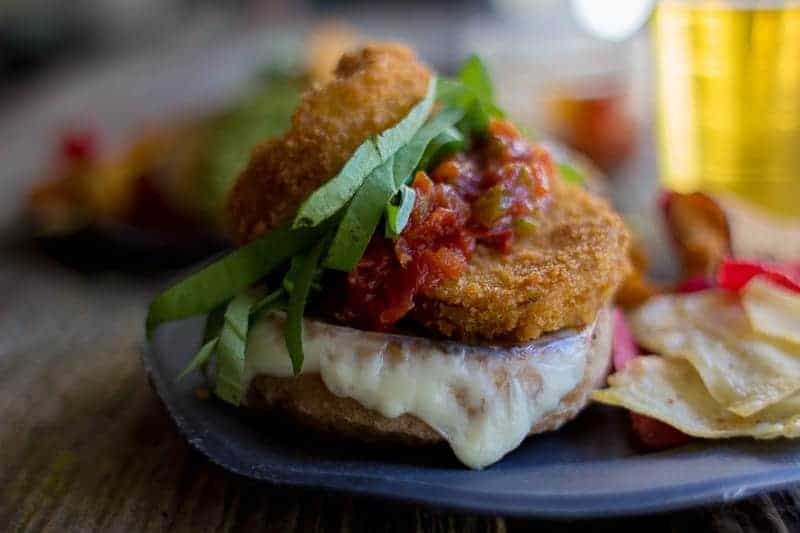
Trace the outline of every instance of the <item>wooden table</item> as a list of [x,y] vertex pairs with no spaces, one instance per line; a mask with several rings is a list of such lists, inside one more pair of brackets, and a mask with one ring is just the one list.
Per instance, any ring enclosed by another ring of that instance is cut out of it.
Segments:
[[[621,521],[557,523],[536,523],[499,517],[479,517],[409,505],[402,505],[332,493],[289,489],[261,484],[222,471],[197,454],[180,438],[146,381],[140,363],[143,318],[147,301],[163,280],[115,274],[83,274],[63,268],[27,244],[0,251],[0,287],[3,297],[0,307],[0,531],[118,530],[123,531],[197,531],[259,529],[270,531],[468,531],[481,532],[532,531],[619,531]],[[725,531],[800,531],[800,491],[794,490],[718,507],[624,521],[643,531],[684,531],[706,529]]]

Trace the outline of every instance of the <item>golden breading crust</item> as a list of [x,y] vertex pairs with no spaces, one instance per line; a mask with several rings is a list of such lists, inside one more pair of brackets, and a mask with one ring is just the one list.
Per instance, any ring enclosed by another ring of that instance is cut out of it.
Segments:
[[424,96],[431,74],[427,67],[417,60],[413,52],[403,45],[382,43],[369,45],[342,57],[337,67],[334,80],[305,94],[293,116],[291,128],[283,137],[267,141],[256,147],[246,168],[229,195],[227,207],[234,239],[241,243],[247,242],[294,215],[300,203],[312,192],[338,172],[358,145],[365,139],[394,125]]
[[506,255],[479,245],[465,272],[457,279],[442,284],[427,295],[427,325],[450,337],[471,340],[504,338],[519,341],[534,339],[543,333],[590,323],[629,272],[628,252],[630,237],[622,220],[605,201],[591,195],[578,187],[558,181],[553,184],[553,202],[542,216],[536,234],[526,240],[517,242],[512,252]]

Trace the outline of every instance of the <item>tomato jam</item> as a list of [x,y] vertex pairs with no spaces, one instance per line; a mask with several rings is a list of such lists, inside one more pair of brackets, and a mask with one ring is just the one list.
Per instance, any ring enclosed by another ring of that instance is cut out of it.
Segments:
[[510,252],[516,238],[535,231],[537,218],[550,199],[549,185],[554,173],[553,164],[547,152],[526,142],[513,125],[504,121],[492,121],[485,138],[476,143],[469,152],[452,155],[440,162],[429,174],[418,172],[411,183],[416,193],[416,200],[408,224],[394,243],[377,231],[357,267],[347,275],[341,302],[337,302],[335,317],[344,323],[372,330],[386,331],[411,311],[417,294],[426,295],[442,281],[459,277],[478,243],[505,253]]

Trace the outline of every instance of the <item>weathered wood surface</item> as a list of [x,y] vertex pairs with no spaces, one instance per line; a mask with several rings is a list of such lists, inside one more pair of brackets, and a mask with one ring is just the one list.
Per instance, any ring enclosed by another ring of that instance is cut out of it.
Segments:
[[66,270],[29,250],[4,250],[0,258],[0,288],[4,297],[0,309],[0,531],[224,531],[262,529],[268,531],[435,531],[496,532],[531,531],[618,531],[622,525],[653,531],[719,530],[724,531],[796,531],[800,529],[800,491],[790,491],[720,507],[624,521],[557,523],[538,523],[494,517],[481,517],[321,492],[278,488],[250,481],[222,471],[191,450],[177,434],[145,379],[139,360],[142,337],[142,320],[146,302],[159,282],[116,275],[86,275]]

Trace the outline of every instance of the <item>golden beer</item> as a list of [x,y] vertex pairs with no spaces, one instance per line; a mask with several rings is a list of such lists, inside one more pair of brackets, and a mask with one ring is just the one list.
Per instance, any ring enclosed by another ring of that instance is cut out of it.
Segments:
[[655,39],[658,73],[658,111],[661,177],[666,186],[682,192],[702,190],[714,193],[732,193],[781,214],[800,216],[800,2],[716,1],[694,1],[664,0],[659,5],[655,20]]

